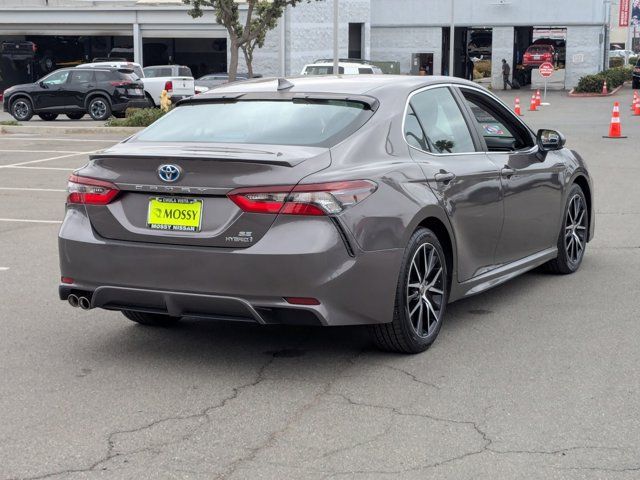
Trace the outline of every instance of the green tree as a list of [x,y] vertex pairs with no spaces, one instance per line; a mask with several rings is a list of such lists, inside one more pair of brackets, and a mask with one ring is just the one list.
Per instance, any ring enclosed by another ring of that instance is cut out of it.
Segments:
[[268,31],[274,28],[288,5],[294,7],[299,3],[304,2],[309,3],[313,0],[244,0],[247,6],[245,22],[240,22],[240,14],[237,0],[183,0],[183,3],[190,6],[189,14],[194,18],[202,17],[204,13],[203,9],[208,7],[212,9],[218,23],[225,27],[229,36],[230,59],[228,69],[229,81],[234,81],[237,73],[239,60],[239,51],[242,50],[247,66],[249,75],[253,76],[253,54],[256,47],[261,48],[264,44]]

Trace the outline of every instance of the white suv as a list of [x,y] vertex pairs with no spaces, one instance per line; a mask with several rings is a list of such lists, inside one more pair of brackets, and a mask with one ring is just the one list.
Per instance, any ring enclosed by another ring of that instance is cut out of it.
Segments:
[[[338,74],[354,75],[361,74],[383,74],[382,70],[378,67],[367,63],[355,62],[344,62],[342,61],[338,63],[339,69]],[[305,65],[300,75],[329,75],[333,74],[334,66],[332,61],[319,61],[315,63]]]

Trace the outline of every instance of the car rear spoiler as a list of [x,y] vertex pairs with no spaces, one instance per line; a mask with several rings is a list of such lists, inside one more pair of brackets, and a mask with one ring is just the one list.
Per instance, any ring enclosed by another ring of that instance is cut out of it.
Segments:
[[236,93],[232,92],[226,93],[215,93],[210,91],[195,98],[193,97],[178,101],[176,106],[203,103],[231,103],[239,101],[258,100],[271,100],[292,101],[295,103],[309,103],[333,100],[338,100],[354,102],[363,104],[366,108],[374,112],[379,108],[379,99],[366,95],[331,93],[312,93],[276,92],[264,92]]

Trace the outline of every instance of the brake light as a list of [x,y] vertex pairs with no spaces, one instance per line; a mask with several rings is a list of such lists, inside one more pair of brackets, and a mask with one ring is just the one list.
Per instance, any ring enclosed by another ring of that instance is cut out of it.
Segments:
[[164,91],[165,89],[168,93],[172,92],[173,88],[173,84],[171,80],[165,82]]
[[228,194],[229,198],[245,212],[254,213],[260,213],[317,216],[338,214],[347,208],[360,202],[373,193],[378,188],[374,182],[366,180],[357,180],[353,181],[347,181],[291,186],[261,187],[236,189]]
[[112,81],[109,83],[113,86],[118,87],[124,87],[132,85],[133,82],[129,81]]
[[118,195],[119,190],[113,183],[95,179],[71,175],[69,179],[67,188],[68,194],[67,203],[74,204],[101,205],[107,205]]

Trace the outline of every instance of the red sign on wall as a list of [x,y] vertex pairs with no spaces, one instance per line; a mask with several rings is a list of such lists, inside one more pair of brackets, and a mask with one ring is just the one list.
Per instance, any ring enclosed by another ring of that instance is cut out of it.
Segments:
[[629,26],[630,8],[630,0],[620,0],[619,11],[619,27],[625,27]]

